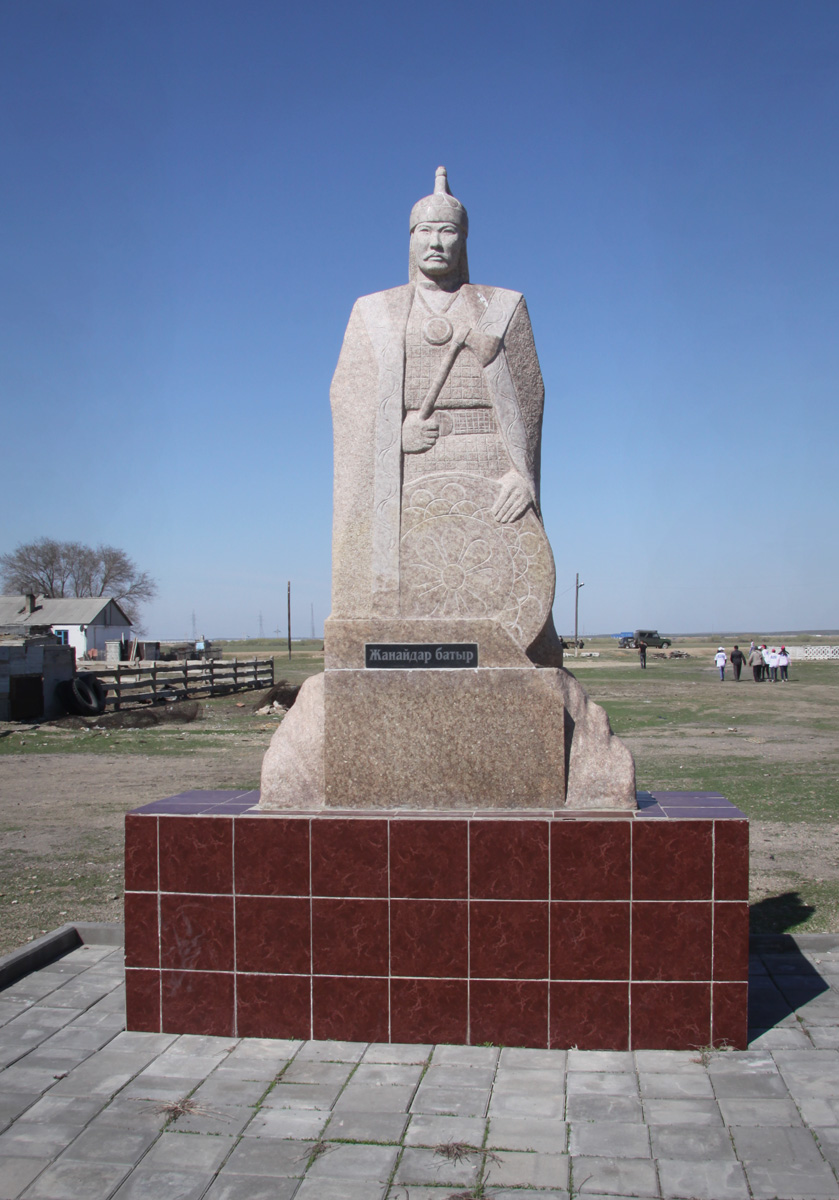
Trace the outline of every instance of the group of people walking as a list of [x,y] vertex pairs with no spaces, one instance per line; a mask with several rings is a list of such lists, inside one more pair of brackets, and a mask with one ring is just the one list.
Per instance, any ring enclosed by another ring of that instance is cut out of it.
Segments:
[[720,680],[724,682],[727,663],[730,661],[735,680],[739,681],[743,666],[747,665],[752,668],[754,682],[768,680],[772,682],[788,681],[789,655],[785,647],[767,649],[766,644],[759,646],[752,640],[747,657],[735,643],[729,659],[723,646],[719,647],[714,659],[715,664],[719,671]]

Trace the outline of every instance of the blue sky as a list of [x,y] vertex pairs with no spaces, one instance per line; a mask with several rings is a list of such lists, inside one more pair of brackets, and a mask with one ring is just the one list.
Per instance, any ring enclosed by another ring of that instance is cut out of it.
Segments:
[[839,6],[832,0],[613,0],[397,4],[314,0],[306,6],[262,0],[5,0],[0,1],[0,390],[4,479],[0,552],[40,536],[119,544],[159,581],[160,597],[145,613],[149,636],[188,636],[193,614],[207,637],[253,635],[285,626],[286,580],[293,581],[293,634],[306,635],[329,614],[331,491],[329,383],[354,298],[407,280],[408,214],[442,162],[470,215],[469,255],[472,281],[521,289],[528,301],[547,391],[543,444],[543,512],[557,564],[556,625],[572,631],[574,572],[582,576],[581,625],[587,633],[653,625],[668,631],[839,628],[836,480],[839,372]]

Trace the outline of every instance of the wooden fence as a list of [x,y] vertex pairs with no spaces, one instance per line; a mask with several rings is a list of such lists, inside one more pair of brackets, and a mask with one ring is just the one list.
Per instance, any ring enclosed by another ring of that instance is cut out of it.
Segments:
[[268,688],[274,685],[274,658],[260,660],[255,658],[251,660],[218,660],[174,662],[162,661],[133,665],[123,663],[95,674],[108,689],[107,704],[118,710],[126,703],[170,698],[174,695],[181,699],[200,694],[215,695],[250,689]]

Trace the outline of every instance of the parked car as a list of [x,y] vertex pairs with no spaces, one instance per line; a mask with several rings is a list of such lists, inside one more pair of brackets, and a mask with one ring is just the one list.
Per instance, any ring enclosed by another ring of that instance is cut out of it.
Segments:
[[637,648],[641,640],[649,647],[667,648],[671,646],[672,639],[660,636],[657,630],[648,630],[636,629],[633,634],[622,634],[618,644],[622,648]]

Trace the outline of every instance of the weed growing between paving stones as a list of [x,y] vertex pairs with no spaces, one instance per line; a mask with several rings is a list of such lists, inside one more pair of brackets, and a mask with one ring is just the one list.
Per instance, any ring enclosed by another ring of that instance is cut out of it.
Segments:
[[[440,1200],[492,1200],[496,1193],[491,1190],[487,1190],[487,1186],[483,1182],[470,1189],[447,1194],[440,1190]],[[395,1195],[394,1200],[411,1200],[411,1190],[405,1186]]]
[[167,1125],[172,1123],[180,1117],[187,1115],[218,1117],[227,1120],[224,1114],[203,1106],[191,1096],[188,1095],[175,1101],[156,1103],[152,1111],[167,1117]]
[[322,1140],[319,1140],[312,1145],[308,1151],[295,1160],[301,1162],[306,1161],[306,1171],[323,1155],[334,1149],[334,1145]]
[[734,1048],[731,1044],[724,1040],[718,1046],[711,1043],[701,1046],[695,1047],[698,1053],[696,1057],[692,1057],[690,1061],[702,1065],[706,1069],[718,1053],[731,1052]]
[[458,1164],[472,1156],[479,1156],[484,1164],[489,1161],[500,1164],[501,1160],[498,1155],[491,1151],[465,1142],[449,1142],[440,1144],[435,1147],[435,1153],[448,1161]]
[[[482,1176],[486,1174],[488,1163],[500,1165],[502,1161],[499,1155],[492,1151],[464,1142],[455,1141],[438,1144],[435,1148],[435,1154],[456,1165],[473,1157],[479,1158]],[[487,1191],[488,1181],[484,1178],[468,1191],[451,1194],[446,1200],[490,1200],[492,1193]]]
[[591,1174],[587,1176],[578,1183],[574,1178],[573,1158],[569,1166],[569,1193],[568,1191],[569,1200],[578,1200],[582,1193],[582,1189],[591,1178]]

